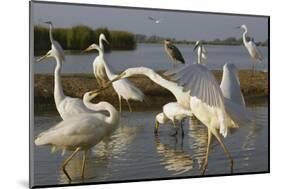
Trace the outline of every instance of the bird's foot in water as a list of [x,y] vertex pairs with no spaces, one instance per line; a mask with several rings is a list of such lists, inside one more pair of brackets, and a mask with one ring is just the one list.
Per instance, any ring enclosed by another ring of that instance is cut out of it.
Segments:
[[178,128],[173,129],[176,130],[174,132],[169,135],[171,136],[176,136],[178,133]]

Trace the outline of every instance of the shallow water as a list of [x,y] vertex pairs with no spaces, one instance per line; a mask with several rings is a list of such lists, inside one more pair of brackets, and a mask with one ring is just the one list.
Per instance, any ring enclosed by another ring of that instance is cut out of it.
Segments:
[[[152,68],[156,70],[165,70],[171,68],[171,62],[165,53],[163,45],[159,44],[138,44],[137,49],[132,51],[112,51],[111,53],[107,53],[105,57],[108,63],[113,70],[117,71],[121,71],[127,68],[132,67],[144,66]],[[235,64],[239,69],[251,69],[252,61],[247,51],[244,46],[222,46],[206,45],[208,61],[207,67],[211,69],[222,69],[223,65],[227,62],[231,62]],[[92,63],[97,54],[93,52],[88,54],[79,53],[73,54],[66,54],[66,63],[63,65],[62,70],[63,73],[92,73]],[[53,73],[53,66],[55,61],[52,59],[46,59],[39,63],[34,64],[34,69],[35,73]],[[177,44],[177,46],[181,51],[187,63],[194,63],[197,59],[196,55],[193,51],[193,45],[187,45]],[[268,47],[259,47],[264,59],[262,63],[256,65],[257,70],[268,71]],[[35,57],[36,60],[39,57]]]
[[[154,116],[160,111],[146,111],[144,112],[123,112],[120,126],[108,141],[99,144],[93,148],[87,159],[85,174],[86,178],[84,182],[116,181],[142,179],[163,178],[196,176],[201,174],[199,168],[204,159],[207,140],[207,134],[205,126],[201,125],[199,121],[193,119],[186,121],[184,126],[185,134],[182,139],[180,129],[178,136],[171,136],[174,131],[171,124],[167,124],[159,128],[159,135],[155,136],[153,132],[154,128]],[[255,122],[251,125],[242,127],[232,134],[227,137],[224,141],[234,159],[234,173],[261,172],[268,170],[268,106],[267,102],[259,103],[250,104],[249,110],[254,114]],[[68,184],[67,179],[60,170],[60,166],[69,153],[62,157],[60,151],[50,154],[50,148],[45,146],[34,146],[34,171],[35,185]],[[212,145],[206,175],[221,174],[230,174],[228,161],[216,140]],[[35,117],[35,136],[39,133],[49,128],[60,121],[61,119],[56,113],[48,114],[44,113]],[[74,180],[72,183],[81,182],[80,175],[82,159],[81,154],[71,161],[66,169]]]

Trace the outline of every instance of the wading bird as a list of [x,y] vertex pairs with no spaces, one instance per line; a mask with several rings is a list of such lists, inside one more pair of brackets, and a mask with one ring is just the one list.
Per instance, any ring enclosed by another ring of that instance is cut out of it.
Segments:
[[150,16],[147,18],[152,21],[156,24],[162,23],[161,22],[161,20],[159,19],[154,18]]
[[137,67],[133,68],[129,68],[122,72],[119,76],[121,78],[125,78],[137,75],[143,75],[147,77],[155,83],[168,90],[173,94],[179,104],[188,110],[190,110],[190,106],[189,101],[190,97],[189,92],[183,90],[183,87],[179,86],[176,82],[163,78],[162,76],[158,74],[152,69],[145,67]]
[[83,102],[82,99],[77,98],[73,98],[65,95],[63,91],[63,88],[60,74],[61,74],[62,63],[64,62],[65,58],[63,50],[60,45],[57,41],[53,40],[52,32],[52,28],[53,28],[51,21],[47,22],[48,23],[50,27],[49,33],[50,35],[51,46],[51,50],[47,52],[48,53],[37,60],[38,61],[40,61],[44,59],[49,57],[53,57],[56,61],[56,64],[54,72],[54,98],[56,107],[62,119],[64,120],[77,114],[84,113],[93,113],[95,112],[91,110],[86,107]]
[[251,38],[247,41],[246,37],[247,31],[248,33],[247,27],[244,23],[243,25],[236,27],[239,28],[243,31],[243,41],[244,45],[252,59],[253,60],[252,65],[252,75],[254,75],[255,71],[255,64],[259,62],[261,63],[263,59],[261,52],[259,50],[256,45],[251,39]]
[[182,106],[176,102],[171,102],[169,103],[164,105],[162,109],[164,111],[156,116],[155,123],[155,128],[154,133],[156,134],[158,133],[159,123],[162,124],[164,124],[168,122],[169,120],[172,121],[174,128],[176,128],[175,136],[177,133],[177,131],[176,122],[180,122],[180,124],[182,132],[182,135],[183,137],[184,133],[182,122],[184,119],[189,117],[192,116],[192,113]]
[[[105,86],[105,84],[108,80],[104,66],[103,62],[99,59],[101,58],[96,57],[94,61],[93,62],[93,71],[98,84],[100,87]],[[99,46],[102,51],[103,52],[104,52],[104,48],[103,41],[105,41],[108,45],[109,43],[106,38],[104,34],[102,32],[99,37]]]
[[251,120],[250,116],[242,102],[243,96],[241,92],[236,67],[232,64],[225,64],[223,71],[223,77],[221,89],[212,73],[204,66],[199,64],[191,64],[166,72],[166,75],[172,76],[172,79],[185,89],[184,90],[190,92],[190,107],[193,115],[207,127],[208,131],[208,141],[205,160],[202,169],[202,174],[205,173],[208,163],[208,159],[212,137],[214,135],[218,141],[229,160],[231,172],[233,172],[233,159],[223,142],[220,135],[226,137],[230,128],[237,128],[241,125],[245,124],[249,124]]
[[179,63],[184,64],[185,62],[185,61],[180,51],[176,46],[172,44],[170,40],[164,40],[164,46],[166,54],[167,54],[172,61],[173,63],[174,68],[175,66],[175,65]]
[[198,57],[197,62],[199,64],[206,64],[207,57],[206,53],[207,55],[207,52],[204,46],[203,45],[202,41],[196,41],[196,42],[195,46],[193,50],[194,52],[197,48],[197,59]]
[[[225,90],[230,90],[231,86],[239,83],[237,77],[233,77],[233,75],[237,75],[233,69],[231,68],[236,66],[224,66],[223,78],[230,81],[230,82],[221,89],[213,75],[206,67],[200,64],[189,64],[165,73],[170,76],[172,81],[163,78],[151,69],[143,67],[135,68],[129,68],[120,74],[120,78],[129,77],[135,75],[144,75],[148,77],[154,82],[170,91],[176,98],[178,103],[188,110],[208,128],[208,143],[205,161],[202,167],[202,174],[204,174],[206,170],[208,162],[208,158],[212,134],[216,137],[230,161],[231,172],[233,168],[233,161],[231,156],[224,144],[220,136],[220,134],[226,137],[228,132],[228,128],[236,128],[240,125],[248,124],[251,120],[250,116],[245,107],[245,105],[238,104],[233,98],[229,98],[228,96],[224,97],[223,94],[227,94]],[[242,94],[239,87],[239,92],[233,90],[234,93]]]
[[94,111],[106,111],[110,114],[107,116],[101,113],[83,114],[79,114],[62,121],[53,127],[48,130],[41,133],[35,140],[35,145],[47,145],[64,150],[73,151],[73,152],[64,162],[61,168],[64,173],[70,181],[72,180],[66,169],[66,167],[69,162],[79,151],[83,151],[83,160],[81,172],[81,178],[84,179],[85,162],[88,150],[97,144],[106,137],[110,135],[117,127],[119,123],[119,113],[112,105],[107,102],[101,102],[94,104],[89,102],[98,95],[98,90],[96,91],[88,92],[84,94],[83,99],[88,108],[92,109]]
[[[128,105],[130,112],[132,112],[132,109],[129,102],[130,99],[140,101],[142,102],[144,99],[144,95],[141,90],[134,86],[128,79],[124,78],[114,82],[112,82],[113,87],[118,96],[119,104],[119,110],[121,113],[122,109],[122,104],[121,102],[123,97],[125,99]],[[101,49],[100,47],[95,44],[91,44],[86,50],[85,48],[85,51],[96,50],[100,53],[99,54],[96,59],[98,59],[104,66],[106,71],[107,77],[110,79],[108,80],[112,80],[118,76],[118,75],[113,73],[108,66],[104,58],[104,53]]]

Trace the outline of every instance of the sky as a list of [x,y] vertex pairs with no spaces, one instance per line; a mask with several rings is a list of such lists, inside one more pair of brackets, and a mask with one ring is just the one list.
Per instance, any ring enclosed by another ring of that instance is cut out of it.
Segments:
[[[242,32],[238,29],[234,28],[242,24],[246,24],[248,28],[248,35],[254,37],[255,41],[265,41],[268,37],[268,19],[265,17],[255,17],[231,15],[204,14],[187,12],[180,12],[164,11],[145,9],[130,9],[106,7],[82,6],[63,4],[52,4],[33,2],[32,17],[34,24],[42,24],[43,21],[51,20],[55,27],[70,27],[76,25],[86,25],[94,29],[100,27],[106,27],[111,30],[125,30],[136,34],[155,35],[163,37],[172,38],[179,40],[213,40],[217,38],[222,39],[229,37],[234,37],[238,38],[242,37]],[[147,18],[150,16],[161,20],[161,24],[156,24]]]

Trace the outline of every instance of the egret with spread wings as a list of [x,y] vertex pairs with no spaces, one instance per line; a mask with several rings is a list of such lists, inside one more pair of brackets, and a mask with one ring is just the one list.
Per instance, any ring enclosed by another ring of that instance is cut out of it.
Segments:
[[205,174],[208,163],[208,159],[212,137],[215,136],[229,160],[231,172],[233,171],[233,158],[222,140],[221,136],[226,137],[228,134],[230,129],[237,128],[241,125],[250,123],[251,118],[244,104],[241,99],[244,99],[240,89],[240,84],[237,75],[237,70],[235,66],[231,64],[227,64],[224,66],[223,77],[221,88],[214,76],[206,67],[200,64],[191,64],[166,72],[166,75],[171,76],[171,79],[178,83],[178,85],[182,86],[184,91],[190,91],[190,106],[192,114],[206,126],[208,130],[208,141],[205,160],[202,166],[202,174]]

